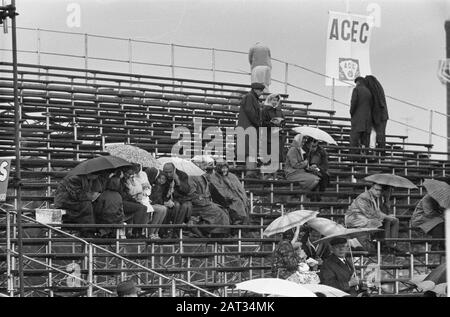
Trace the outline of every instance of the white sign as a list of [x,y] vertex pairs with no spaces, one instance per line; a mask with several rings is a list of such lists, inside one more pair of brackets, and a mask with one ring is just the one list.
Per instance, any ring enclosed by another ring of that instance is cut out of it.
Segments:
[[336,12],[329,11],[329,22],[327,32],[327,45],[326,68],[326,85],[331,86],[333,77],[335,80],[335,85],[344,86],[349,86],[345,82],[352,83],[357,76],[365,76],[371,74],[369,50],[373,23],[373,17]]

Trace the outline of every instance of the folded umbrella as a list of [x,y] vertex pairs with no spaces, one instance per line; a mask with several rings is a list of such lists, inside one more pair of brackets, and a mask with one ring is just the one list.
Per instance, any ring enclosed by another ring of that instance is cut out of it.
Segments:
[[241,282],[236,284],[236,289],[241,290],[250,291],[254,293],[262,294],[275,295],[289,297],[318,297],[312,291],[300,284],[286,280],[275,278],[260,278]]
[[303,210],[296,210],[298,211],[293,211],[285,214],[277,218],[264,230],[263,235],[266,236],[270,236],[278,233],[282,233],[289,229],[291,229],[302,225],[308,221],[314,218],[318,213],[317,211]]
[[148,168],[154,167],[158,169],[162,169],[161,163],[154,158],[152,154],[138,147],[126,144],[111,144],[105,146],[105,150],[112,155],[119,157],[127,161],[132,163],[139,164],[143,167],[150,167]]
[[187,175],[192,176],[200,176],[206,173],[192,162],[181,158],[179,157],[162,157],[157,159],[161,164],[162,165],[163,165],[167,163],[173,163],[176,169],[180,170],[186,173]]
[[69,176],[80,175],[84,175],[104,170],[113,169],[125,166],[132,166],[129,162],[121,158],[114,156],[100,156],[95,158],[84,161],[79,164],[68,173]]
[[306,126],[301,126],[299,127],[295,127],[291,129],[300,134],[311,137],[317,140],[327,142],[325,143],[337,145],[336,141],[326,132],[320,129],[312,127]]
[[403,177],[392,174],[386,174],[374,174],[363,178],[367,181],[382,185],[387,185],[395,187],[407,188],[412,189],[417,189],[417,186],[415,185],[409,180]]
[[430,196],[438,202],[441,207],[448,209],[450,208],[450,185],[444,182],[432,179],[426,179],[423,184],[427,191]]

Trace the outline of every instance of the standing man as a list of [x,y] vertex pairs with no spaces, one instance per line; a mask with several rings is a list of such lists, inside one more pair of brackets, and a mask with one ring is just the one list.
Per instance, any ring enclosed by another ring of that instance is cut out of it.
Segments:
[[271,83],[271,69],[272,69],[270,49],[266,46],[258,42],[250,48],[248,56],[251,67],[251,83],[263,83],[265,86],[265,91],[268,92],[269,86]]
[[387,104],[383,87],[377,79],[373,75],[369,75],[365,77],[368,87],[372,94],[373,100],[373,106],[372,113],[373,125],[376,132],[376,142],[378,148],[385,148],[385,134],[387,122],[389,118],[388,113]]
[[332,254],[326,258],[321,267],[319,275],[321,283],[341,290],[355,296],[357,292],[356,287],[359,283],[358,277],[354,275],[354,267],[352,261],[345,257],[348,248],[347,245],[347,240],[344,238],[335,238],[330,241],[330,249]]
[[[372,115],[373,101],[371,93],[364,78],[358,76],[355,80],[356,86],[353,91],[351,99],[351,105],[350,109],[351,121],[350,146],[353,147],[360,147],[363,145],[369,148],[370,134],[372,126]],[[353,150],[350,152],[356,153],[357,151]]]
[[[261,126],[261,106],[258,98],[263,94],[264,85],[259,83],[251,83],[251,91],[246,94],[241,100],[238,118],[238,127],[242,127],[244,130],[248,129],[249,134],[245,133],[245,159],[246,163],[247,177],[258,178],[256,170],[257,166],[258,142],[259,127]],[[239,146],[237,146],[237,160],[240,157]],[[253,135],[253,138],[250,138],[249,135]]]

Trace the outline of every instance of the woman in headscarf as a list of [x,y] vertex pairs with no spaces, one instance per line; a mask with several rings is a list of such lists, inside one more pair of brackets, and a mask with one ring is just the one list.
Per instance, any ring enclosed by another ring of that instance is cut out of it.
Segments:
[[283,131],[283,127],[285,123],[285,117],[282,110],[282,106],[280,96],[279,94],[271,94],[265,99],[264,106],[262,112],[262,127],[268,127],[267,140],[267,154],[271,154],[271,139],[272,131],[278,134],[279,138],[279,146],[278,151],[279,163],[284,162],[285,158],[285,153],[284,146],[286,142],[286,135]]
[[301,188],[307,190],[312,190],[319,184],[320,178],[314,174],[310,173],[306,170],[309,166],[309,161],[306,159],[305,154],[302,148],[304,144],[304,138],[302,134],[297,134],[294,138],[290,147],[288,151],[285,163],[285,167],[286,179],[292,181],[298,182]]
[[250,209],[250,204],[246,192],[238,178],[233,174],[229,172],[228,162],[217,162],[216,165],[215,172],[210,177],[211,186],[210,189],[212,198],[214,202],[227,208],[229,212],[230,219],[233,224],[245,224],[248,220]]

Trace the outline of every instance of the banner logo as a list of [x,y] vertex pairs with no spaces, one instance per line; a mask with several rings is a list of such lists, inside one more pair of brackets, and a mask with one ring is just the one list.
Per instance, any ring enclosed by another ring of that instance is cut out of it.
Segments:
[[339,58],[339,80],[352,81],[357,77],[360,76],[359,61],[358,59],[346,58]]

